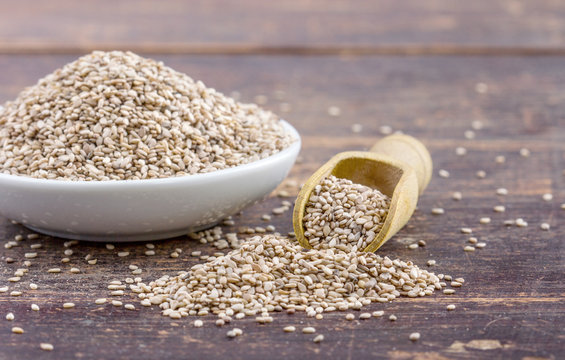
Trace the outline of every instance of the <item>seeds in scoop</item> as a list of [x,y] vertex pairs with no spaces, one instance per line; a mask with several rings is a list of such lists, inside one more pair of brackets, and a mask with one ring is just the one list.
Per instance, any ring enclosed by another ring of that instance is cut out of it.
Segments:
[[320,334],[318,334],[315,338],[314,336],[313,342],[315,343],[319,343],[323,341],[324,339],[324,335]]
[[414,332],[409,335],[409,339],[412,341],[417,341],[419,340],[421,335],[417,332]]
[[24,330],[20,327],[12,327],[12,333],[19,334],[23,334],[24,332]]
[[54,350],[54,346],[52,344],[48,343],[40,343],[40,348],[45,351],[50,351]]
[[450,304],[448,305],[447,305],[446,309],[449,311],[455,310],[456,306],[454,304]]
[[318,249],[338,248],[344,251],[359,251],[365,249],[375,238],[381,229],[387,214],[390,203],[390,198],[379,191],[360,184],[356,184],[349,180],[330,175],[316,185],[306,205],[303,223],[305,229],[304,234],[312,247]]
[[6,320],[11,321],[13,321],[15,318],[14,314],[10,312],[10,314],[9,312],[6,316]]
[[31,305],[31,310],[35,311],[39,311],[40,309],[38,305],[34,304]]
[[316,332],[316,329],[313,327],[306,327],[302,329],[302,332],[305,334],[311,334]]
[[63,308],[66,309],[74,308],[75,306],[75,304],[71,302],[68,302],[63,304]]
[[293,332],[297,329],[296,328],[295,326],[287,326],[283,328],[283,331],[286,332]]

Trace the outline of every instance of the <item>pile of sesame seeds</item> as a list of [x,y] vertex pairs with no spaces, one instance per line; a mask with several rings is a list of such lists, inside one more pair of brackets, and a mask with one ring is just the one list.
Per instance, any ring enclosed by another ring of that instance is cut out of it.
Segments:
[[390,204],[390,198],[379,191],[364,185],[354,183],[350,180],[336,177],[331,175],[322,180],[314,189],[305,208],[304,221],[304,236],[312,247],[316,249],[324,249],[333,248],[348,252],[355,252],[364,250],[375,238],[380,231],[387,215]]
[[124,180],[162,178],[215,171],[248,163],[270,156],[289,146],[294,140],[286,131],[276,115],[253,104],[240,103],[161,63],[129,52],[114,51],[110,52],[96,51],[68,64],[42,79],[35,85],[22,91],[16,99],[0,107],[0,172],[39,178],[74,180]]
[[193,267],[188,271],[172,277],[167,275],[147,284],[138,284],[129,286],[142,299],[141,304],[145,306],[158,305],[166,316],[176,319],[187,316],[215,314],[224,321],[231,321],[232,317],[239,318],[258,315],[268,317],[270,312],[283,310],[304,311],[310,316],[338,310],[359,309],[373,302],[387,303],[401,296],[416,297],[430,295],[446,286],[439,277],[408,262],[381,257],[372,253],[325,250],[305,250],[285,237],[272,235],[254,237],[243,243],[240,248]]

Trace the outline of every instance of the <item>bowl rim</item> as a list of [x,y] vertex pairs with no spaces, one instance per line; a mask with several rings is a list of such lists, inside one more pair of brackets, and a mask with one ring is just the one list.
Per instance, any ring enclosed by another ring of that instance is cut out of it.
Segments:
[[120,187],[168,185],[193,182],[198,183],[209,181],[216,177],[231,175],[241,171],[257,169],[267,163],[281,159],[288,156],[294,152],[299,153],[301,146],[301,138],[297,130],[289,123],[285,120],[281,119],[279,120],[285,129],[294,138],[294,142],[284,149],[265,158],[254,161],[250,163],[206,173],[170,177],[166,178],[125,180],[105,180],[83,181],[59,179],[52,179],[36,178],[28,176],[0,173],[0,182],[10,182],[14,183],[54,187],[63,187],[67,189],[71,186],[73,189],[82,188],[87,188],[92,189],[109,186],[118,186]]

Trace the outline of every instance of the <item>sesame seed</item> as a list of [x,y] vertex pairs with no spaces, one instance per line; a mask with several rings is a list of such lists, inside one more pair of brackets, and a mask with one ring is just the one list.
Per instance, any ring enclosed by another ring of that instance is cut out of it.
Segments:
[[382,317],[384,315],[384,311],[380,310],[382,311],[374,311],[372,314],[373,317]]
[[467,130],[464,132],[464,136],[465,138],[470,140],[475,138],[475,132],[471,130]]
[[17,290],[13,291],[9,294],[12,296],[21,296],[22,294],[22,292],[20,291],[15,291]]
[[478,243],[474,246],[478,249],[481,249],[485,247],[486,247],[486,243],[484,242],[480,242]]
[[481,217],[479,221],[482,224],[489,224],[491,222],[491,218],[489,217]]
[[11,282],[19,282],[21,279],[21,277],[17,276],[13,277],[8,278],[8,281]]
[[30,259],[35,258],[37,257],[37,253],[35,252],[29,252],[24,254],[24,257]]
[[362,313],[359,315],[359,319],[363,320],[370,319],[372,317],[371,313],[367,313],[369,312],[365,313]]
[[544,230],[545,231],[551,230],[550,229],[550,224],[546,223],[541,223],[540,225],[540,229]]
[[499,164],[505,163],[506,159],[505,156],[501,155],[499,155],[495,157],[495,162]]
[[465,246],[463,250],[466,252],[471,252],[475,251],[475,247],[471,246]]
[[458,201],[462,199],[462,193],[457,191],[458,192],[453,192],[452,197],[452,199]]
[[488,91],[488,86],[486,83],[480,82],[476,84],[475,85],[475,91],[480,94],[486,94]]
[[39,311],[40,310],[39,306],[35,304],[31,304],[31,310],[35,311]]
[[99,305],[103,304],[107,302],[107,299],[105,298],[99,298],[95,300],[95,304]]
[[456,306],[454,304],[450,304],[448,305],[447,305],[446,309],[449,311],[455,310]]
[[444,214],[444,209],[442,208],[432,208],[431,213],[434,215],[440,215]]
[[118,252],[117,255],[120,257],[125,257],[129,255],[130,253],[127,251],[120,251],[122,252]]
[[564,203],[560,205],[560,208],[563,210],[565,210],[565,203]]
[[135,306],[132,304],[125,304],[124,307],[125,309],[130,310],[135,310]]
[[544,195],[543,193],[542,199],[547,202],[551,201],[553,199],[553,195],[550,193],[545,193]]
[[48,343],[40,343],[40,349],[44,350],[45,351],[50,351],[54,350],[54,346],[52,344]]
[[80,269],[75,267],[72,267],[70,270],[71,273],[76,274],[80,273]]
[[286,332],[294,332],[296,331],[296,327],[294,326],[287,326],[283,328],[283,331]]
[[71,256],[73,254],[73,250],[71,249],[68,249],[64,250],[64,255],[69,256]]
[[493,208],[494,212],[496,212],[501,213],[506,211],[505,206],[501,205],[498,205]]
[[470,234],[472,233],[472,229],[471,228],[463,227],[465,228],[461,228],[460,231],[461,233],[466,234]]
[[456,290],[452,289],[444,289],[443,292],[445,295],[450,295],[455,294]]
[[521,148],[519,152],[522,157],[529,157],[530,155],[531,154],[529,149],[525,148]]
[[14,314],[10,312],[10,314],[9,312],[6,316],[6,320],[11,321],[13,321],[15,318]]
[[75,304],[71,302],[68,302],[63,304],[63,308],[66,309],[74,308],[75,306]]
[[389,317],[390,322],[391,321],[395,321],[397,320],[397,316],[393,314],[392,313]]
[[379,132],[383,135],[388,135],[392,134],[393,130],[391,126],[385,125],[379,127]]
[[304,327],[302,330],[303,333],[306,334],[311,334],[316,332],[316,329],[313,327]]
[[110,250],[114,250],[115,249],[115,245],[111,244],[105,244],[106,249]]
[[112,300],[111,303],[114,306],[119,307],[123,305],[124,304],[120,301],[116,300]]
[[505,188],[499,188],[496,190],[496,194],[499,195],[504,196],[508,194],[508,190]]
[[455,150],[456,155],[461,156],[463,156],[467,154],[467,149],[463,147],[457,147]]
[[449,178],[450,176],[450,175],[449,171],[448,171],[444,169],[440,169],[438,172],[438,175],[443,178]]
[[200,328],[198,327],[203,327],[203,321],[198,319],[199,320],[195,320],[193,324],[194,326],[195,327]]
[[409,335],[409,339],[412,341],[418,341],[420,338],[420,333],[416,332],[414,332]]
[[12,333],[19,334],[23,334],[24,332],[24,330],[20,327],[12,327]]
[[219,320],[216,320],[215,325],[220,327],[224,325],[225,324],[225,320],[221,319],[217,319]]
[[527,227],[528,225],[528,224],[525,220],[521,218],[517,218],[515,221],[516,226],[521,227]]
[[355,319],[355,315],[351,313],[347,313],[349,314],[346,314],[345,318],[350,321]]
[[486,172],[484,170],[480,170],[476,172],[476,177],[480,179],[482,179],[486,177]]
[[323,341],[324,339],[324,335],[320,334],[318,334],[315,338],[314,336],[313,342],[315,343],[319,343]]
[[360,124],[353,124],[351,127],[351,131],[354,133],[361,133],[363,129],[363,126]]
[[172,252],[170,255],[171,258],[178,258],[179,256],[180,255],[176,252]]
[[427,263],[428,266],[435,266],[436,264],[436,260],[428,260]]
[[49,273],[60,273],[61,271],[61,269],[59,268],[51,268],[46,271]]
[[38,243],[36,244],[31,244],[30,247],[32,249],[38,249],[42,247],[42,244]]
[[328,115],[335,117],[340,116],[341,114],[341,110],[339,107],[335,106],[330,106],[327,110]]
[[414,243],[412,244],[411,244],[407,247],[410,249],[417,249],[419,247],[418,243]]

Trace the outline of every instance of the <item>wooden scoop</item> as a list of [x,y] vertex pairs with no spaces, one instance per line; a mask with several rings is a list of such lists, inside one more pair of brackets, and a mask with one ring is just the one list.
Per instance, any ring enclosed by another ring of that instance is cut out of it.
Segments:
[[408,221],[416,208],[418,197],[429,183],[432,173],[432,161],[429,153],[423,144],[411,136],[396,134],[380,139],[368,152],[353,151],[340,153],[336,155],[314,173],[306,182],[297,197],[293,215],[293,225],[297,240],[305,248],[312,248],[304,235],[303,219],[306,205],[314,188],[321,180],[330,175],[351,180],[352,182],[362,184],[378,190],[391,198],[388,214],[380,231],[375,238],[363,251],[371,252],[375,251],[402,228]]

